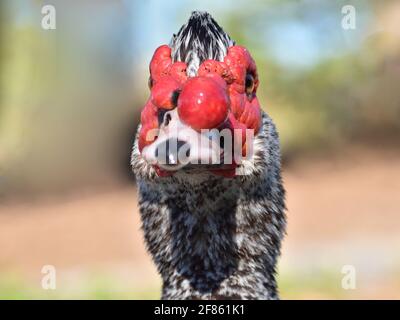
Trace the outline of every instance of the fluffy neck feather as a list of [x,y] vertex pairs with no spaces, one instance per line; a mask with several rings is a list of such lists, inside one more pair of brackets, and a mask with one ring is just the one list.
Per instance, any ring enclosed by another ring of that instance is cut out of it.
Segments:
[[[138,178],[140,210],[147,247],[151,254],[163,279],[163,299],[217,299],[221,298],[244,299],[274,299],[278,297],[275,279],[275,268],[280,249],[280,243],[285,230],[284,193],[280,176],[279,145],[275,128],[268,116],[264,115],[262,128],[256,139],[255,155],[253,161],[246,163],[245,172],[249,174],[231,179],[210,176],[206,179],[186,175],[163,178],[146,178],[139,170],[149,171],[140,166],[134,168]],[[135,160],[139,155],[133,154],[133,163],[140,163]]]

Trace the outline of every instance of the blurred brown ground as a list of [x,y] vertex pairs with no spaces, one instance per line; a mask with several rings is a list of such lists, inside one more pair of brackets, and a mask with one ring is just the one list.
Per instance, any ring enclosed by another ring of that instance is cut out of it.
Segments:
[[[290,164],[284,171],[284,178],[287,191],[288,217],[288,234],[284,242],[281,266],[284,274],[287,270],[294,279],[297,273],[304,275],[324,268],[340,277],[341,266],[348,264],[358,267],[357,289],[346,293],[345,297],[356,298],[400,298],[400,278],[392,278],[393,273],[399,275],[400,250],[400,150],[373,150],[353,147],[346,149],[335,155],[303,158]],[[0,206],[0,274],[6,274],[8,270],[17,270],[36,286],[40,283],[42,265],[49,264],[56,266],[58,274],[63,276],[64,285],[79,278],[79,274],[88,270],[101,270],[119,278],[133,292],[138,291],[138,297],[149,288],[158,294],[160,280],[142,242],[135,185],[119,185],[107,189],[83,191],[64,197],[38,199],[34,201],[10,201]],[[324,289],[308,290],[306,281],[303,285],[304,293],[282,291],[282,298],[332,298]]]
[[[193,2],[137,1],[52,1],[57,8],[57,30],[42,30],[41,1],[7,1],[0,1],[0,182],[0,299],[43,298],[160,298],[160,281],[150,257],[145,250],[140,227],[135,185],[129,178],[129,155],[142,108],[148,96],[148,64],[156,47],[168,41],[198,4]],[[250,49],[258,67],[260,79],[258,99],[277,125],[285,161],[284,172],[288,209],[288,228],[279,267],[279,284],[282,298],[400,298],[400,151],[398,144],[400,133],[400,1],[359,1],[353,4],[357,14],[356,29],[343,29],[343,4],[339,1],[280,1],[236,2],[224,7],[214,1],[201,1],[236,42]],[[57,269],[57,290],[52,292],[41,289],[42,267],[49,264]],[[355,290],[343,290],[341,268],[346,265],[354,266],[357,278]]]

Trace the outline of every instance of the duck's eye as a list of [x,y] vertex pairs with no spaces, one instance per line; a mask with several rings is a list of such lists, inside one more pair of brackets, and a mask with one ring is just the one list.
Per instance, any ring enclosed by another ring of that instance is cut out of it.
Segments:
[[148,86],[150,90],[152,89],[153,85],[153,80],[151,76],[150,76],[148,80]]
[[247,95],[249,95],[253,93],[254,87],[254,78],[252,74],[248,73],[246,76],[245,85]]

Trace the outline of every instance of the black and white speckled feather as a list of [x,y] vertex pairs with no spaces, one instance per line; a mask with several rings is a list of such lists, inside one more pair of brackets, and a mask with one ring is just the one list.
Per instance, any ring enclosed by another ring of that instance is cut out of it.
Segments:
[[[163,281],[162,299],[278,299],[277,285],[275,279],[276,265],[286,225],[284,195],[280,172],[280,160],[279,139],[274,124],[267,114],[262,113],[262,126],[254,140],[254,154],[252,159],[243,161],[238,170],[240,174],[233,178],[224,178],[207,172],[191,173],[180,171],[170,177],[158,177],[155,171],[139,154],[136,136],[132,154],[132,167],[137,178],[141,218],[147,249],[151,254]],[[181,59],[180,53],[179,48],[174,47],[175,59]],[[178,43],[176,35],[172,42]],[[210,58],[215,58],[214,53],[210,53]]]
[[170,43],[170,47],[172,48],[172,57],[173,61],[182,61],[187,63],[187,72],[188,76],[194,76],[197,72],[199,66],[201,62],[207,59],[214,59],[222,62],[227,52],[227,48],[234,45],[234,41],[223,30],[207,12],[201,12],[195,11],[191,16],[186,24],[182,26],[178,33],[174,35]]
[[262,128],[255,140],[254,158],[243,163],[239,169],[247,174],[230,179],[219,177],[206,173],[196,175],[180,172],[171,177],[158,178],[152,167],[143,161],[135,144],[132,156],[132,164],[138,180],[140,210],[147,247],[151,254],[163,279],[163,299],[278,299],[275,277],[275,268],[285,227],[285,217],[284,192],[280,175],[280,162],[278,136],[270,118],[264,113]]

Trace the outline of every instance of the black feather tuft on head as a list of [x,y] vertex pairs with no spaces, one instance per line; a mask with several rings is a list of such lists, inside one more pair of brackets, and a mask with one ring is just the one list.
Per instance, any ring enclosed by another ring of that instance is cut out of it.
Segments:
[[178,33],[174,35],[170,43],[170,47],[172,48],[172,57],[173,61],[182,61],[188,64],[187,72],[188,76],[195,76],[197,72],[198,68],[202,61],[209,59],[223,61],[229,47],[235,44],[233,40],[229,36],[217,23],[208,12],[194,11],[186,24],[182,26]]

